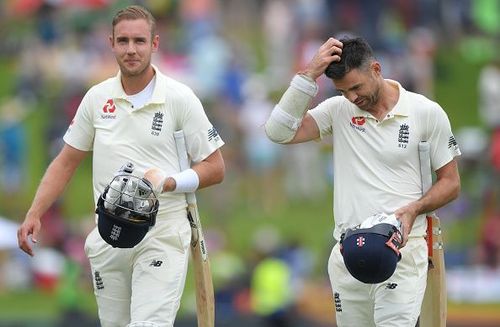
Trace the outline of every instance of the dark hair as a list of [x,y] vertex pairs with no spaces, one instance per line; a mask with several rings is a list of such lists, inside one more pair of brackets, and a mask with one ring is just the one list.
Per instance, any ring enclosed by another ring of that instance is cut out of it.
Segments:
[[326,76],[332,79],[340,79],[353,69],[361,68],[370,61],[374,59],[373,51],[369,44],[363,38],[345,38],[339,40],[343,45],[341,57],[341,61],[336,61],[329,64],[325,71]]
[[156,21],[152,14],[145,8],[141,6],[136,5],[132,5],[118,11],[113,18],[112,23],[113,33],[114,35],[114,29],[116,25],[120,22],[124,20],[128,20],[145,19],[150,26],[151,30],[151,35],[153,38],[156,28]]

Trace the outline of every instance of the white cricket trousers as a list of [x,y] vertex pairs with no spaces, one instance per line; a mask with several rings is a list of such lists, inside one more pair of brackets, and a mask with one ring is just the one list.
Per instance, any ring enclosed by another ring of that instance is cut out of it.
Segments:
[[333,292],[336,319],[338,327],[414,327],[419,316],[422,302],[425,291],[428,265],[427,244],[423,237],[410,238],[405,247],[401,249],[402,258],[398,263],[395,273],[387,281],[377,284],[365,284],[355,279],[348,271],[344,264],[340,249],[339,242],[333,247],[328,264],[328,271]]
[[102,327],[150,327],[172,327],[179,307],[187,272],[191,234],[191,229],[184,210],[183,213],[157,220],[156,224],[136,247],[129,249],[113,248],[102,239],[96,227],[87,237],[85,244],[85,251],[90,261],[99,318]]

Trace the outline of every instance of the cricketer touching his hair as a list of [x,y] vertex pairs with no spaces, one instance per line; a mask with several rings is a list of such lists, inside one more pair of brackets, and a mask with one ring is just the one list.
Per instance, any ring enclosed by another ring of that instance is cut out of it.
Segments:
[[[337,39],[329,38],[319,49],[303,71],[294,76],[289,87],[273,110],[265,126],[268,137],[275,142],[284,144],[305,142],[333,135],[334,197],[334,212],[335,226],[333,235],[337,243],[333,248],[328,263],[328,269],[335,302],[336,316],[338,326],[414,327],[418,319],[426,285],[427,265],[426,224],[425,213],[440,208],[457,197],[460,189],[460,180],[455,157],[461,154],[453,135],[447,114],[438,104],[418,94],[405,90],[400,83],[382,77],[382,66],[376,59],[370,46],[361,38]],[[377,284],[365,284],[352,277],[344,265],[338,242],[341,234],[359,224],[367,217],[381,212],[395,214],[403,226],[403,246],[401,250],[402,258],[392,276],[384,282]],[[435,184],[422,196],[418,143],[424,140],[430,143],[430,160],[437,177]],[[330,78],[341,96],[332,96],[309,111],[309,104],[318,91],[316,80],[323,74]]]
[[[191,230],[187,217],[185,193],[221,182],[224,176],[224,162],[219,149],[224,143],[208,119],[200,102],[190,88],[162,74],[151,62],[152,55],[159,48],[159,36],[155,30],[155,20],[149,11],[139,6],[129,6],[117,12],[113,19],[110,46],[119,67],[119,74],[92,87],[84,97],[73,120],[64,137],[65,145],[47,169],[24,221],[18,232],[19,247],[32,256],[34,252],[28,236],[37,241],[41,226],[40,217],[62,193],[80,163],[89,152],[93,151],[93,186],[95,203],[121,165],[129,161],[135,166],[134,175],[157,166],[168,176],[157,190],[159,205],[156,223],[139,244],[132,248],[115,248],[103,240],[96,227],[86,238],[85,251],[91,264],[100,322],[102,327],[172,327],[179,307],[187,271]],[[187,151],[193,165],[189,169],[180,172],[174,134],[179,129],[184,130]]]

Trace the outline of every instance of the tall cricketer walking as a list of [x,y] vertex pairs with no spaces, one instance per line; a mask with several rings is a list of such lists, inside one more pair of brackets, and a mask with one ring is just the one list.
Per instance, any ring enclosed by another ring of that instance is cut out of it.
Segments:
[[[265,126],[268,137],[275,142],[284,144],[305,142],[333,135],[334,203],[335,227],[332,236],[339,242],[346,230],[356,229],[367,217],[379,214],[394,214],[401,225],[403,238],[400,250],[401,257],[392,276],[382,282],[365,283],[353,277],[346,268],[339,243],[333,247],[328,264],[328,270],[334,298],[338,326],[414,327],[418,319],[426,285],[427,266],[426,221],[425,214],[443,206],[457,197],[460,189],[460,180],[455,157],[461,154],[453,135],[447,114],[438,104],[420,95],[406,90],[396,81],[383,78],[381,65],[376,59],[369,45],[361,38],[337,39],[329,38],[319,49],[303,71],[294,76],[289,87],[275,107]],[[418,145],[421,141],[429,141],[431,165],[437,176],[436,183],[422,196]],[[323,74],[330,78],[341,96],[331,97],[309,111],[308,106],[318,90],[316,79]],[[358,237],[356,247],[371,247],[366,238]]]
[[[86,238],[85,251],[90,260],[100,321],[103,327],[172,327],[178,310],[186,277],[191,237],[191,229],[187,218],[185,194],[221,182],[224,176],[224,162],[219,149],[224,143],[208,119],[200,102],[190,88],[162,74],[151,62],[152,54],[158,50],[159,38],[155,31],[155,20],[149,11],[139,6],[129,6],[117,12],[113,19],[110,45],[119,67],[118,75],[94,86],[88,91],[64,137],[65,146],[49,166],[40,184],[32,204],[18,233],[19,247],[30,255],[35,255],[29,237],[36,243],[41,229],[40,217],[62,193],[80,163],[89,152],[93,151],[93,190],[98,213],[97,226]],[[187,151],[192,163],[191,168],[180,171],[173,131],[184,130]],[[167,174],[160,186],[153,190],[143,173],[152,167],[159,167]],[[139,213],[154,202],[144,196],[153,192],[159,203],[153,215]],[[113,183],[118,179],[125,183],[118,187]],[[145,230],[142,225],[146,216],[149,220]],[[123,190],[130,190],[140,197],[134,197]],[[138,238],[135,229],[142,231]],[[128,162],[124,170],[119,168]]]

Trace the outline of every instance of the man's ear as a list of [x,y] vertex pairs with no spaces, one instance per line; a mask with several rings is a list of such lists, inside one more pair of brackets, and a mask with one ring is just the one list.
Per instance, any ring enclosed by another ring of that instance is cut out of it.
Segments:
[[370,66],[371,70],[377,75],[381,75],[381,69],[382,71],[380,63],[377,61],[373,61]]
[[152,40],[152,44],[153,52],[156,52],[158,50],[159,46],[159,39],[160,39],[158,34],[154,35],[154,36]]

